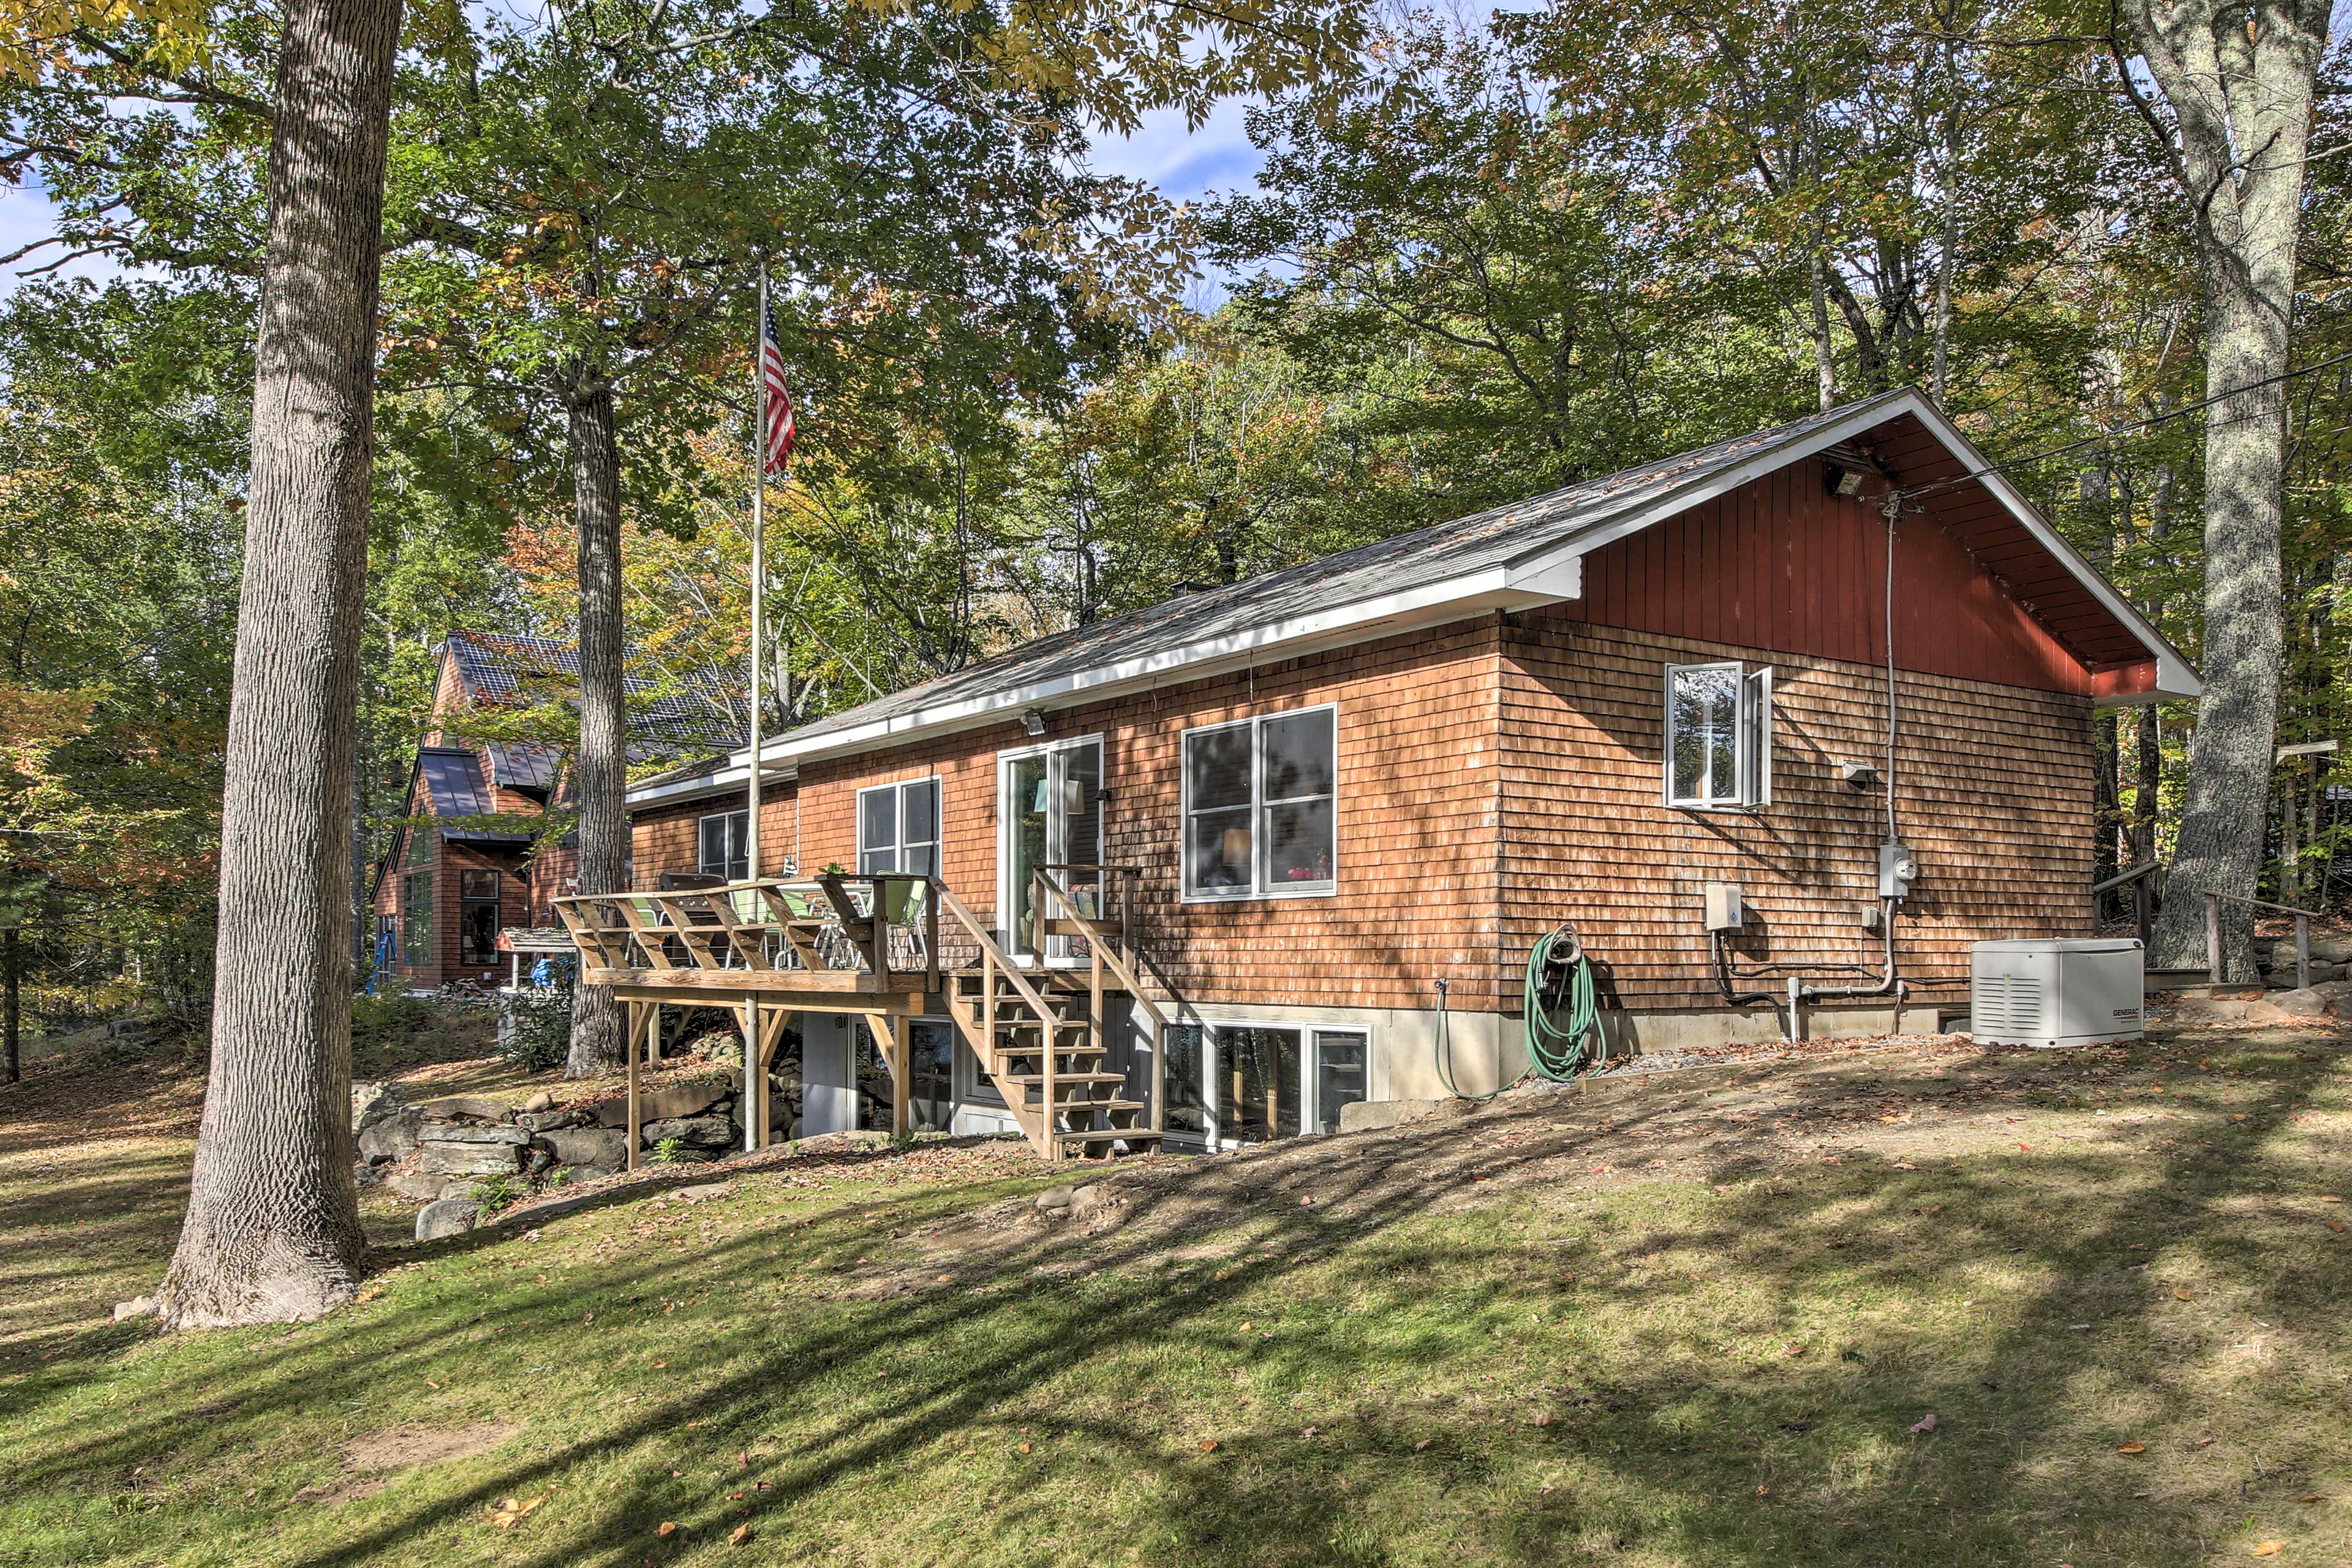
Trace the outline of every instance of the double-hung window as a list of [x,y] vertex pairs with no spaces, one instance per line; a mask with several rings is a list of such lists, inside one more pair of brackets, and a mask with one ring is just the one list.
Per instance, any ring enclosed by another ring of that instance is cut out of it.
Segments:
[[1336,709],[1325,706],[1190,731],[1183,734],[1183,896],[1190,900],[1326,894],[1336,891]]
[[458,872],[460,900],[460,963],[467,967],[487,967],[498,963],[497,942],[500,927],[502,900],[501,872],[496,869],[466,869]]
[[862,874],[898,872],[929,875],[938,872],[940,835],[940,781],[935,777],[867,788],[858,792],[858,871]]
[[1668,806],[1694,809],[1758,809],[1770,801],[1771,671],[1769,666],[1751,670],[1736,662],[1668,666],[1665,671],[1664,794]]
[[698,870],[702,875],[718,877],[730,883],[749,879],[750,815],[748,809],[704,816],[698,821]]

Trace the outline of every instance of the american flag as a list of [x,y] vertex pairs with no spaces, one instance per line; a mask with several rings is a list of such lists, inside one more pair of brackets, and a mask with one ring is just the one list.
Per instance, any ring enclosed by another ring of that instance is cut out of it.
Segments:
[[784,362],[772,310],[764,312],[761,354],[761,374],[765,395],[765,473],[773,474],[782,470],[792,449],[795,434],[794,407],[786,384]]

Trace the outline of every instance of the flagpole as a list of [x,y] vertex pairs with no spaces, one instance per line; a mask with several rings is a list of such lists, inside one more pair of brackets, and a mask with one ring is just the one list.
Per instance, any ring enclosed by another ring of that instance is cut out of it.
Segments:
[[[764,260],[759,270],[758,308],[751,367],[755,391],[751,448],[752,521],[751,593],[749,760],[747,795],[747,878],[755,880],[761,876],[762,741],[761,679],[763,658],[764,502],[767,433],[766,382],[764,359],[768,322],[768,281]],[[768,1088],[764,1072],[759,993],[745,995],[744,1070],[740,1100],[746,1151],[756,1151],[765,1145],[768,1131]]]
[[763,367],[768,316],[768,278],[763,262],[759,271],[758,311],[752,367],[755,388],[755,415],[752,435],[752,523],[751,578],[751,643],[748,810],[747,856],[749,879],[757,879],[761,875],[762,734],[761,676],[763,660],[764,499],[767,439],[766,379]]

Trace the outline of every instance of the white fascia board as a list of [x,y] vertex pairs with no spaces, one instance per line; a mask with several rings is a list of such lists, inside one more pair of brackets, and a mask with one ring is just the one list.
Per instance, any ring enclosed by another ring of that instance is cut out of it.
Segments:
[[[693,779],[634,786],[625,795],[626,805],[633,810],[686,803],[695,799],[748,790],[749,777],[748,758],[740,749],[730,756],[729,764],[716,773]],[[772,766],[762,784],[790,784],[796,778],[796,769]]]
[[[978,727],[1028,708],[1102,700],[1175,676],[1188,681],[1248,665],[1466,618],[1489,610],[1520,608],[1577,596],[1581,591],[1580,563],[1571,560],[1534,568],[1500,564],[1291,618],[1237,630],[1160,652],[875,720],[848,729],[796,741],[784,736],[764,746],[770,762],[800,762],[861,752],[927,735]],[[740,762],[728,773],[740,778]]]

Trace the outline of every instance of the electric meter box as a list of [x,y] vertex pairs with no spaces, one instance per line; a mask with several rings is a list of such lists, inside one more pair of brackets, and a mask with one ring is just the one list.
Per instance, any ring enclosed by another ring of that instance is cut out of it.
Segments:
[[2145,970],[2142,943],[2131,939],[1991,940],[1972,945],[1971,1033],[1976,1042],[2051,1048],[2144,1039]]

